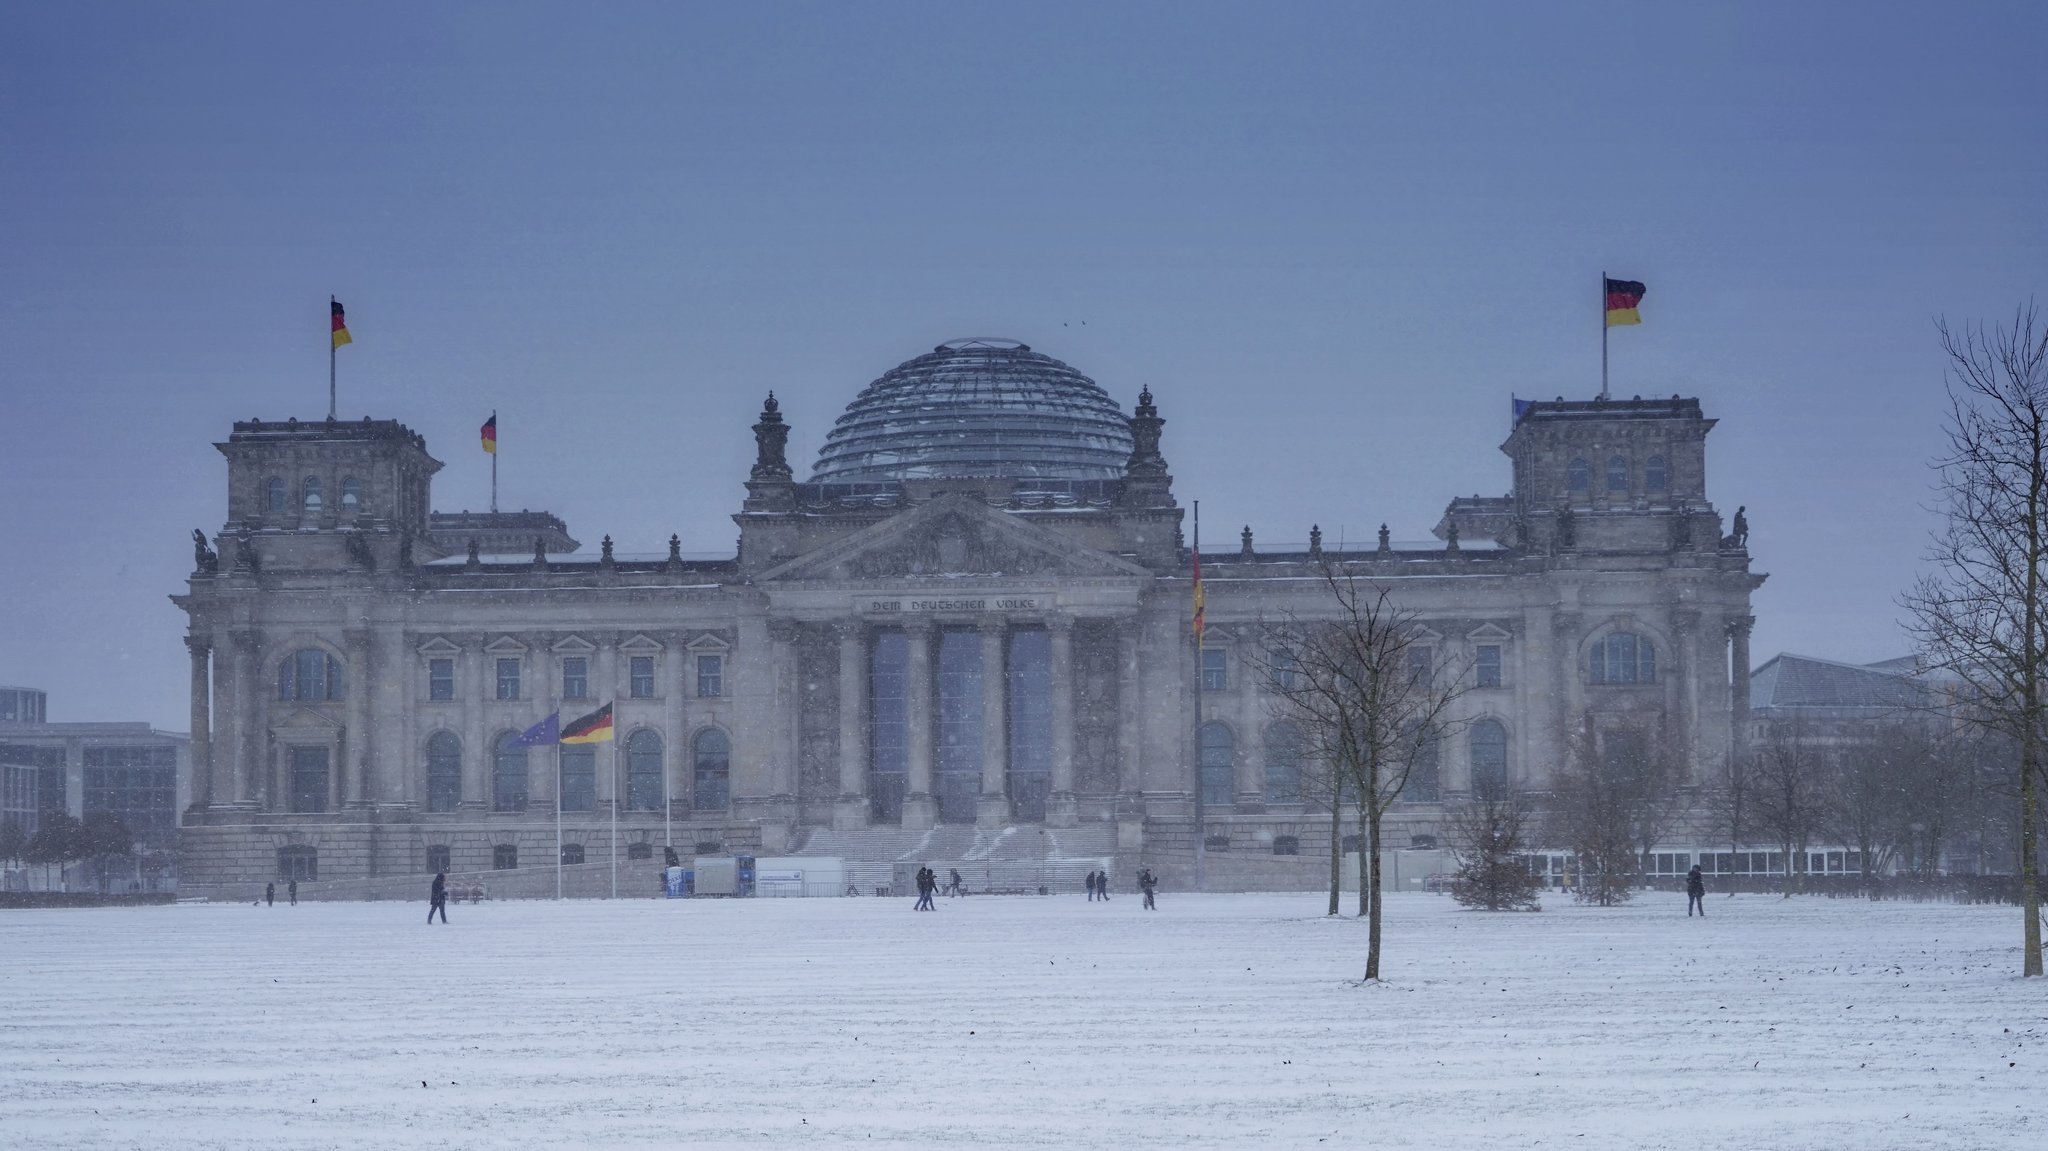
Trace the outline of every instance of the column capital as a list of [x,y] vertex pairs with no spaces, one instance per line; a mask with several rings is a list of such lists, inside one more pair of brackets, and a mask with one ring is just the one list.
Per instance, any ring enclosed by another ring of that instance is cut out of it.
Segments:
[[203,658],[212,650],[212,642],[211,637],[199,634],[188,634],[182,638],[189,651],[194,657]]
[[1050,630],[1056,633],[1066,633],[1071,634],[1076,625],[1076,619],[1071,613],[1055,612],[1045,617],[1045,626]]
[[1755,617],[1750,614],[1731,618],[1727,625],[1727,631],[1730,638],[1745,640],[1749,638],[1755,622]]
[[908,633],[918,636],[929,636],[937,630],[935,622],[928,617],[919,616],[905,619],[901,621],[902,628]]
[[799,625],[795,619],[787,617],[771,617],[766,622],[769,639],[774,642],[795,642],[799,632]]
[[837,621],[832,624],[833,635],[842,643],[856,643],[865,639],[868,633],[868,623],[863,619],[851,618]]
[[982,616],[977,622],[977,629],[984,634],[1001,634],[1007,631],[1011,623],[1007,616],[999,615]]

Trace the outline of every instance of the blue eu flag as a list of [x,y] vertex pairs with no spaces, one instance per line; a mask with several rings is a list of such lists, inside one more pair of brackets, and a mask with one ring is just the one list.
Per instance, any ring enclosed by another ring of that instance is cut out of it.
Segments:
[[544,720],[528,729],[513,741],[514,746],[529,747],[533,746],[552,745],[558,742],[559,730],[559,712],[548,715]]

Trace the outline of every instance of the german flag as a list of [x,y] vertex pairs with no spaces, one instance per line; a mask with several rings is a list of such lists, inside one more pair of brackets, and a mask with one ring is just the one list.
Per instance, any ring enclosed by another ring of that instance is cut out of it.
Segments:
[[497,424],[495,412],[481,427],[481,442],[483,451],[490,454],[495,454],[497,445]]
[[562,726],[558,741],[563,744],[589,744],[613,741],[613,705],[607,704],[597,711]]
[[343,305],[331,298],[332,347],[336,348],[353,342],[347,327]]
[[1635,281],[1622,281],[1604,277],[1605,293],[1605,322],[1608,327],[1641,324],[1638,305],[1646,290],[1643,283]]

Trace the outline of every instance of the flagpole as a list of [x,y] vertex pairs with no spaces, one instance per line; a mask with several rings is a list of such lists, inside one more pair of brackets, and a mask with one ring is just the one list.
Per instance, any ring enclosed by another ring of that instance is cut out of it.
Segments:
[[1600,307],[1600,314],[1602,337],[1602,377],[1599,398],[1605,401],[1608,397],[1609,386],[1608,379],[1608,324],[1606,318],[1606,290],[1607,278],[1604,269],[1601,274]]
[[[1203,649],[1201,631],[1191,629],[1194,652],[1194,690],[1193,711],[1195,758],[1194,805],[1194,889],[1203,890],[1205,854],[1205,798],[1206,784],[1202,742]],[[1194,500],[1193,507],[1194,543],[1193,554],[1197,581],[1199,577],[1199,500]]]
[[[330,399],[328,415],[328,421],[333,422],[337,416],[336,389],[336,348],[332,332],[330,332]],[[331,294],[330,299],[331,306],[339,301]]]
[[557,797],[555,817],[557,876],[556,900],[563,898],[563,861],[562,857],[563,837],[562,811],[563,807],[563,786],[559,746],[557,742]]
[[493,433],[493,439],[491,457],[491,487],[490,510],[494,515],[498,510],[497,496],[498,482],[498,466],[495,433],[496,413],[494,409],[491,417]]
[[615,737],[611,742],[614,749],[612,801],[611,808],[611,898],[616,899],[618,894],[618,823],[619,801],[618,791],[620,782],[619,767],[619,744]]

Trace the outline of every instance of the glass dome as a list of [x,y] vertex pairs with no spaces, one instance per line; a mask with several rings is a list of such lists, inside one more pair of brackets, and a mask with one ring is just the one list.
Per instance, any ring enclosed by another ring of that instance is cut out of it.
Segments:
[[897,366],[868,385],[839,417],[821,449],[810,482],[830,483],[973,477],[1103,480],[1120,478],[1133,446],[1128,420],[1118,406],[1093,380],[1066,364],[1012,340],[979,338],[953,341]]

